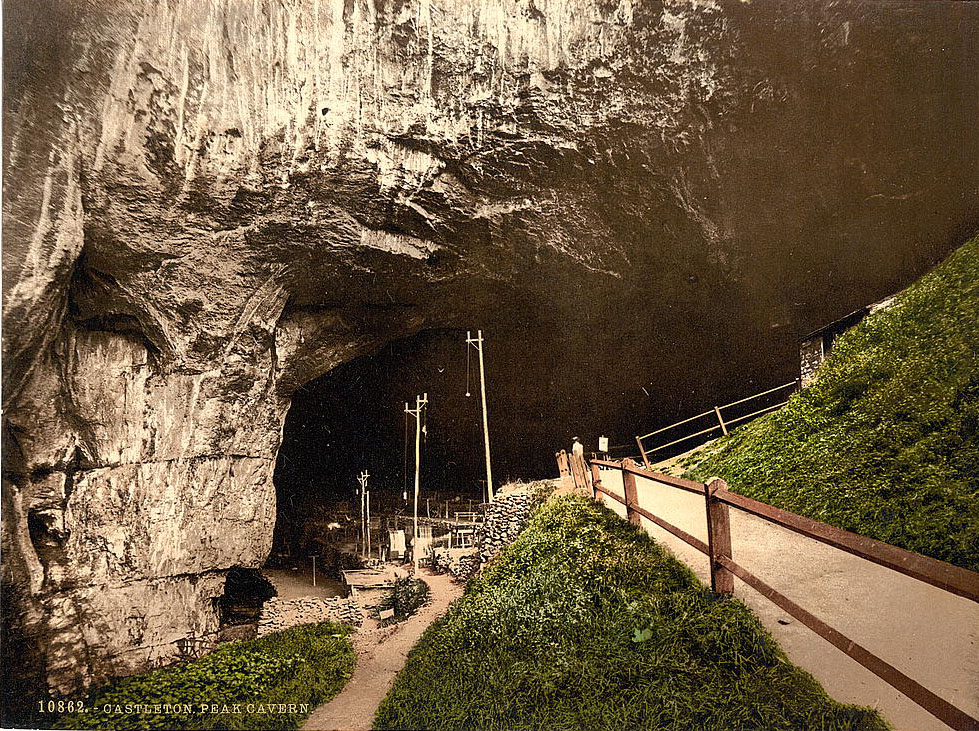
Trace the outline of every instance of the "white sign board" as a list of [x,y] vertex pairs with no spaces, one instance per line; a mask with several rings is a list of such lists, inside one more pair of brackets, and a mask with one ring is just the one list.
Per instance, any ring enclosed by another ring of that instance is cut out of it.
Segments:
[[609,451],[609,441],[608,437],[603,436],[599,438],[599,452],[606,453]]

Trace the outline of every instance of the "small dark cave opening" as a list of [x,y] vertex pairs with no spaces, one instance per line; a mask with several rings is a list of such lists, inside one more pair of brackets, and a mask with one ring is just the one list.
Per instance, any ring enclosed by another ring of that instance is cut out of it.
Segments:
[[275,587],[256,569],[233,567],[229,572],[225,582],[224,593],[217,601],[220,623],[223,632],[227,633],[229,628],[253,625],[257,622],[263,603],[277,594]]

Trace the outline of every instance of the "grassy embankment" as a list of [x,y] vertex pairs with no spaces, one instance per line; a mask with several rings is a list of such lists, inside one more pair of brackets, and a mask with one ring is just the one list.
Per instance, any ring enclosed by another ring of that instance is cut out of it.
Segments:
[[687,569],[639,529],[584,497],[555,497],[536,513],[527,529],[468,585],[466,593],[418,642],[378,712],[375,729],[688,729],[737,731],[741,729],[800,730],[884,729],[886,725],[874,711],[836,704],[807,673],[791,665],[751,612],[737,600],[714,597]]
[[979,236],[901,294],[894,307],[873,314],[840,338],[812,385],[793,396],[782,410],[755,420],[689,458],[690,475],[702,480],[717,474],[726,479],[733,490],[774,505],[914,551],[979,571],[979,287]]
[[[297,729],[316,706],[335,696],[353,673],[355,658],[349,638],[350,628],[343,624],[323,623],[301,626],[253,640],[228,643],[203,658],[120,680],[93,692],[85,702],[86,712],[61,716],[58,728],[93,729]],[[146,706],[190,704],[192,712],[165,713],[126,711],[126,706],[137,704]],[[307,712],[288,712],[288,704],[308,704]],[[269,704],[287,704],[286,713],[270,712]],[[202,712],[201,704],[216,704],[218,713]]]

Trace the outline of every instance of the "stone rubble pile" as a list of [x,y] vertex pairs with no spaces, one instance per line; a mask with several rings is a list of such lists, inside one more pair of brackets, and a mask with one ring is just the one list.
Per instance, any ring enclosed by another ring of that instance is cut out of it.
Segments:
[[258,624],[258,637],[287,629],[299,625],[329,621],[346,623],[359,626],[363,622],[364,616],[356,600],[352,598],[338,597],[321,598],[317,597],[304,597],[288,600],[273,597],[264,604]]
[[500,494],[488,508],[485,521],[479,543],[481,562],[485,563],[516,538],[528,524],[531,510],[531,495],[525,491]]

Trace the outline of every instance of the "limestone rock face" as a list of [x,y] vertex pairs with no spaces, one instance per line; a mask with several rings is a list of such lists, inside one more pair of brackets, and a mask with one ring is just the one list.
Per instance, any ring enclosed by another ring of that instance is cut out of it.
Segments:
[[[815,102],[865,76],[857,65],[904,69],[905,55],[923,59],[892,98],[966,99],[974,52],[967,38],[977,19],[972,9],[905,9],[881,26],[877,4],[597,0],[257,0],[106,0],[96,3],[13,0],[5,6],[3,547],[7,646],[30,651],[18,669],[61,692],[176,657],[180,640],[214,638],[218,628],[217,604],[228,569],[261,566],[270,548],[275,511],[272,469],[293,390],[335,366],[425,328],[513,320],[542,300],[593,301],[612,285],[642,297],[650,286],[679,306],[704,299],[660,274],[694,264],[716,281],[735,285],[786,230],[805,267],[807,202],[825,211],[859,190],[875,209],[860,215],[886,217],[888,201],[910,196],[925,211],[974,172],[976,150],[960,149],[955,160],[939,145],[975,120],[969,108],[935,131],[930,111],[911,111],[911,127],[880,130],[905,157],[840,150],[829,164],[792,147]],[[928,184],[875,188],[866,179],[893,181],[922,165],[933,174]],[[782,186],[800,202],[787,221],[766,203]],[[843,119],[829,112],[810,144],[827,143]],[[946,45],[942,83],[931,87],[935,41]],[[871,81],[833,103],[841,108],[880,82]],[[958,196],[956,214],[975,212],[975,201]],[[836,238],[849,240],[849,224],[837,223]],[[777,184],[757,173],[775,166]]]

